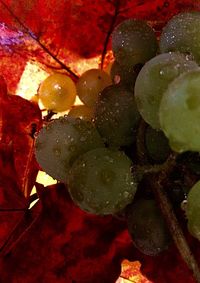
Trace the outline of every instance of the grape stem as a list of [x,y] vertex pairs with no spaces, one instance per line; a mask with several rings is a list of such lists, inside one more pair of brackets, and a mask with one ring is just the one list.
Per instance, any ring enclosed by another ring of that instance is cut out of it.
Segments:
[[2,0],[0,0],[0,2],[4,7],[11,15],[14,19],[24,30],[33,40],[37,42],[40,47],[50,56],[53,58],[56,63],[57,63],[65,70],[75,79],[76,79],[80,78],[67,66],[54,55],[39,39],[36,35],[32,33],[29,29],[14,13]]
[[167,160],[163,165],[162,171],[158,174],[154,174],[154,178],[151,174],[151,181],[152,189],[157,200],[163,215],[165,219],[175,244],[181,255],[188,267],[192,272],[196,282],[200,283],[200,270],[196,260],[193,255],[185,238],[184,234],[175,214],[171,203],[163,187],[162,183],[173,169],[176,164],[176,160],[177,154],[172,153]]
[[49,110],[48,109],[47,114],[48,115],[44,116],[43,121],[46,122],[50,122],[52,117],[53,117],[54,114],[57,114],[51,110]]
[[119,13],[120,4],[120,0],[116,0],[115,3],[115,8],[114,15],[113,15],[109,30],[108,30],[105,40],[103,47],[103,49],[101,57],[101,69],[103,69],[104,60],[106,55],[108,43],[115,24]]

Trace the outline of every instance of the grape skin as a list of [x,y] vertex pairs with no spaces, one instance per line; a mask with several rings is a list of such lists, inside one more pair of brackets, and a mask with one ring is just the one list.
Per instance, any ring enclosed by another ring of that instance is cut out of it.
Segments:
[[145,21],[134,19],[129,19],[124,21],[115,28],[112,34],[112,49],[114,53],[116,59],[122,66],[132,67],[138,64],[143,64],[150,59],[156,55],[157,49],[157,40],[155,34],[153,30]]
[[68,186],[69,192],[74,202],[82,209],[90,213],[103,215],[116,213],[120,211],[128,204],[132,201],[136,190],[136,182],[131,172],[132,162],[123,152],[117,150],[104,148],[99,148],[90,151],[80,156],[74,163],[69,173]]
[[200,181],[198,181],[190,190],[188,195],[186,209],[186,213],[188,221],[188,229],[193,236],[199,240],[200,240]]
[[74,104],[76,96],[76,89],[75,84],[70,77],[67,76],[63,74],[56,73],[47,77],[41,84],[39,88],[38,94],[41,101],[45,108],[54,112],[60,112],[67,111]]
[[182,73],[193,69],[197,69],[198,65],[194,61],[188,60],[188,58],[180,53],[171,52],[171,53],[160,54],[153,58],[145,64],[139,73],[136,80],[135,87],[135,98],[138,109],[140,113],[143,118],[152,128],[156,129],[160,129],[159,115],[158,115],[160,103],[164,92],[167,88],[170,82],[171,82]]
[[68,116],[71,117],[83,119],[83,120],[92,121],[92,120],[94,116],[94,109],[90,107],[88,107],[84,105],[75,105],[77,106],[73,106],[68,113]]
[[164,250],[169,246],[170,240],[170,235],[163,218],[161,213],[154,200],[138,199],[129,206],[127,210],[127,220],[128,230],[132,238],[134,245],[143,253],[147,255],[154,256],[158,254]]
[[161,127],[165,134],[168,138],[170,143],[170,147],[175,151],[179,152],[190,151],[200,151],[200,123],[196,122],[200,120],[200,69],[188,72],[183,74],[177,78],[170,84],[161,101],[159,113]]
[[133,67],[132,68],[128,67],[121,66],[117,61],[114,61],[112,65],[110,73],[113,83],[116,84],[120,83],[127,86],[130,90],[133,90],[134,88],[135,83],[137,75],[138,75],[136,71],[135,71]]
[[67,182],[68,172],[71,166],[75,160],[79,155],[84,153],[94,148],[100,147],[104,146],[103,142],[99,134],[94,127],[92,123],[88,121],[84,121],[80,119],[71,117],[61,117],[50,122],[47,127],[44,127],[39,133],[36,140],[36,146],[35,153],[37,161],[47,174],[60,181]]
[[169,155],[171,151],[170,149],[168,140],[162,131],[160,131],[153,129],[149,126],[148,125],[145,131],[145,144],[147,153],[150,159],[154,162],[158,163],[162,163],[166,160]]
[[112,85],[114,86],[107,87],[99,96],[96,106],[94,118],[94,122],[97,129],[108,145],[118,147],[132,144],[135,139],[135,134],[138,123],[140,119],[139,113],[137,109],[133,93],[122,85]]
[[195,61],[199,64],[200,62],[200,28],[199,30],[200,22],[200,12],[197,11],[193,12],[187,12],[176,15],[170,20],[164,28],[161,35],[160,40],[160,49],[161,53],[172,51],[179,51],[183,53],[192,55]]
[[112,82],[110,77],[107,73],[102,70],[98,69],[90,69],[82,74],[78,80],[76,85],[77,93],[80,99],[86,106],[90,107],[94,107],[95,104],[98,98],[98,94],[106,87],[112,84]]

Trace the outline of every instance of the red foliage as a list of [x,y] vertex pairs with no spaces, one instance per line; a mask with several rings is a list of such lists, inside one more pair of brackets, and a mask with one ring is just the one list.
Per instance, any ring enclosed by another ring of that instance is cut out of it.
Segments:
[[[2,158],[0,161],[2,163],[0,167],[3,175],[2,180],[5,188],[6,186],[6,182],[10,182],[12,179],[13,188],[17,186],[18,194],[20,193],[26,197],[28,197],[34,184],[34,176],[36,176],[38,167],[35,160],[33,152],[34,146],[34,132],[40,129],[42,122],[41,112],[38,106],[18,96],[7,94],[5,82],[1,79],[0,101],[1,103],[1,149]],[[5,204],[10,206],[9,202]],[[2,208],[6,208],[4,204]],[[11,205],[13,209],[13,202]]]
[[33,153],[34,140],[32,136],[32,125],[35,124],[37,129],[41,126],[41,113],[37,105],[35,105],[20,97],[7,94],[6,84],[2,78],[0,80],[0,149],[0,248],[2,248],[10,234],[20,220],[23,216],[24,212],[28,205],[27,197],[29,197],[30,192],[35,181],[38,169],[38,167],[34,158]]
[[[105,217],[93,216],[80,211],[71,201],[65,187],[61,185],[44,188],[38,187],[39,203],[29,211],[27,198],[34,183],[38,168],[33,155],[34,141],[33,132],[41,127],[41,113],[36,105],[19,97],[7,94],[5,82],[1,79],[0,84],[0,248],[1,255],[0,266],[0,283],[33,283],[37,282],[60,283],[114,283],[120,273],[120,263],[125,258],[132,260],[139,260],[142,265],[142,271],[155,283],[181,282],[194,283],[191,275],[187,268],[180,258],[174,247],[168,251],[155,258],[141,255],[132,245],[124,222],[110,216]],[[1,57],[0,72],[6,79],[9,91],[14,91],[27,60],[36,60],[43,64],[44,68],[62,68],[47,52],[44,46],[66,65],[82,57],[92,57],[102,53],[106,35],[109,29],[115,9],[117,0],[104,0],[100,1],[84,0],[71,1],[39,0],[26,1],[0,0],[0,19],[4,24],[0,24],[0,53]],[[198,1],[163,1],[159,0],[151,1],[142,1],[120,0],[120,13],[115,24],[129,17],[135,17],[148,19],[156,29],[160,28],[167,19],[180,10],[199,9]],[[192,241],[193,249],[196,253],[197,259],[200,259],[200,253],[196,242]]]
[[7,80],[9,90],[14,91],[16,84],[19,79],[27,60],[36,60],[42,63],[44,68],[50,67],[50,69],[62,69],[61,66],[52,59],[41,46],[42,42],[50,51],[54,55],[62,61],[66,65],[76,61],[81,58],[89,58],[101,54],[105,43],[105,39],[113,18],[116,8],[116,3],[119,3],[119,13],[115,25],[127,18],[134,17],[149,20],[156,30],[160,29],[166,21],[174,14],[183,10],[199,9],[200,5],[198,1],[181,0],[175,1],[170,1],[156,0],[152,1],[146,0],[103,0],[99,1],[87,0],[66,1],[44,0],[21,1],[5,0],[0,0],[0,20],[5,25],[0,25],[0,50],[1,58],[0,71]]

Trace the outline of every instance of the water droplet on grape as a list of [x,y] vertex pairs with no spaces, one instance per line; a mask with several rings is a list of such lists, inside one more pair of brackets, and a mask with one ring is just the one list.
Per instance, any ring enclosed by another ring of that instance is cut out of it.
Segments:
[[130,195],[131,194],[127,191],[126,190],[123,194],[125,198],[128,198]]
[[81,142],[86,141],[86,137],[82,136],[80,139]]

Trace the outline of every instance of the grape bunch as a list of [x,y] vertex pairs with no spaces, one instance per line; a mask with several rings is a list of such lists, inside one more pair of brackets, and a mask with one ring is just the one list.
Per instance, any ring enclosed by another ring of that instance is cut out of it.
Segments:
[[[91,69],[82,74],[76,82],[72,81],[67,75],[59,74],[52,74],[40,85],[38,95],[47,110],[55,112],[70,111],[65,116],[48,122],[37,135],[35,153],[37,161],[43,170],[59,181],[65,183],[71,197],[75,204],[88,213],[103,215],[109,214],[120,215],[127,221],[127,227],[135,245],[139,250],[148,255],[155,255],[163,251],[169,246],[171,239],[168,227],[162,215],[154,197],[155,191],[151,190],[149,184],[152,177],[166,169],[168,160],[172,154],[178,154],[177,161],[172,171],[167,172],[166,183],[166,193],[169,199],[174,199],[175,188],[189,192],[187,197],[186,215],[188,222],[188,229],[193,236],[200,240],[200,186],[198,181],[200,177],[200,171],[191,171],[191,158],[188,164],[185,157],[189,154],[199,154],[200,150],[200,70],[199,66],[200,58],[200,12],[186,12],[174,16],[163,29],[159,40],[152,29],[145,21],[134,19],[129,19],[122,22],[113,30],[111,43],[113,52],[115,58],[109,74],[100,69]],[[84,105],[73,106],[76,94]],[[176,209],[181,209],[181,201],[175,201]]]

